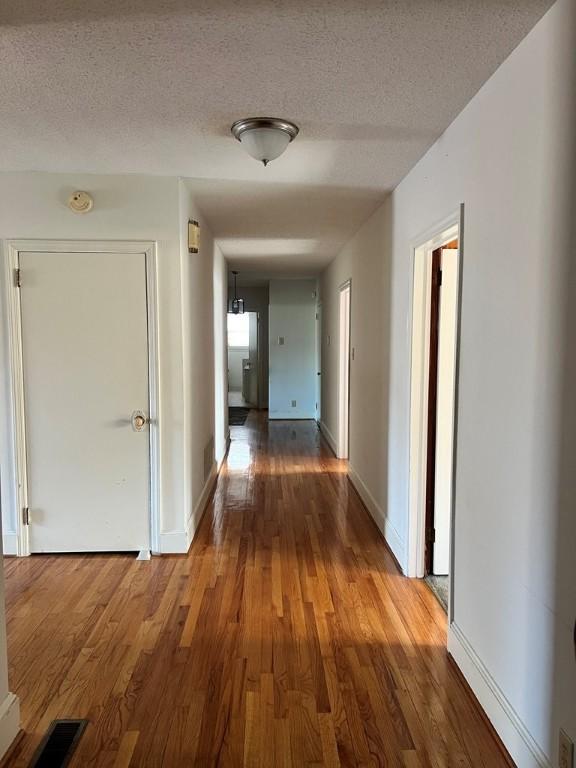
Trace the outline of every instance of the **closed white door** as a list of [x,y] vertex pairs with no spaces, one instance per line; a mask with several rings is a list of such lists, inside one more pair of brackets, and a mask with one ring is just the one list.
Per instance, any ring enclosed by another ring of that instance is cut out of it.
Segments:
[[21,252],[20,257],[21,283],[21,308],[31,552],[131,551],[149,548],[149,434],[147,425],[140,431],[134,431],[132,414],[139,410],[149,415],[146,267],[145,254],[109,253],[43,253]]
[[249,366],[247,395],[246,400],[255,407],[259,407],[259,393],[258,389],[259,377],[259,348],[258,344],[259,326],[259,322],[258,313],[254,312],[248,313],[249,319],[249,347],[248,352]]
[[316,357],[317,361],[316,392],[316,420],[319,424],[321,420],[321,406],[322,384],[321,371],[322,373],[322,306],[318,303],[316,310]]
[[434,519],[435,537],[433,553],[433,574],[446,575],[449,571],[450,547],[450,526],[452,491],[455,388],[458,285],[458,249],[442,249],[441,258],[442,279],[440,292],[438,350],[436,441],[436,460],[434,500]]
[[348,283],[340,288],[339,315],[339,393],[338,397],[339,405],[338,434],[338,458],[348,459],[349,451],[349,405],[350,359],[350,292],[352,286]]

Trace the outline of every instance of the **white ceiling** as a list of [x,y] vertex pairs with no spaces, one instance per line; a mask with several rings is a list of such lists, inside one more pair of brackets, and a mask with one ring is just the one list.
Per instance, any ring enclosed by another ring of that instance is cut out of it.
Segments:
[[[92,0],[87,4],[71,0],[21,0],[0,5],[0,167],[5,170],[30,170],[160,174],[226,181],[200,186],[201,205],[227,255],[242,267],[283,270],[288,266],[309,271],[323,265],[413,165],[547,9],[552,0],[203,0]],[[229,126],[235,119],[255,114],[279,115],[297,121],[302,132],[285,154],[266,169],[251,159],[229,135]]]
[[224,254],[229,259],[232,268],[239,268],[244,278],[250,273],[256,279],[264,270],[277,278],[291,273],[302,277],[317,274],[334,256],[349,236],[361,225],[382,198],[382,190],[353,187],[319,186],[311,184],[261,183],[250,181],[190,180],[188,184],[200,209],[206,216]]

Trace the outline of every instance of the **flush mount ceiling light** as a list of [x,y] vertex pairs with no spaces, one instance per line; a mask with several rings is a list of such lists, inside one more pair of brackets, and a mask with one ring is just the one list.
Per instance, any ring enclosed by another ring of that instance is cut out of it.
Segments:
[[255,117],[237,120],[231,127],[231,131],[234,137],[241,142],[246,151],[254,158],[262,162],[265,166],[284,152],[288,145],[299,133],[299,129],[294,123],[283,119],[267,117]]

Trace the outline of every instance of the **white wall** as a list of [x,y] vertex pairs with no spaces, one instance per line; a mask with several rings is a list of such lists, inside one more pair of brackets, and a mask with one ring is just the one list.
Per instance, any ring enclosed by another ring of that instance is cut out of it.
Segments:
[[2,567],[0,574],[0,760],[6,752],[16,737],[20,729],[20,722],[19,699],[9,691],[8,678],[7,646],[5,608],[4,571]]
[[572,221],[574,209],[574,60],[576,22],[573,2],[559,0],[331,265],[321,280],[325,322],[323,420],[334,430],[334,343],[326,347],[326,333],[333,333],[338,283],[352,276],[352,344],[358,350],[352,367],[351,462],[360,482],[378,506],[396,556],[405,566],[408,513],[408,470],[410,318],[413,245],[419,236],[465,203],[464,252],[457,448],[454,623],[450,633],[450,648],[519,766],[555,765],[559,726],[576,739],[576,671],[572,633],[576,595],[576,437],[574,340],[576,293]]
[[[0,238],[91,239],[156,240],[158,250],[158,283],[160,392],[161,534],[183,530],[184,487],[183,438],[183,381],[180,247],[178,213],[178,183],[177,179],[128,176],[116,176],[23,173],[19,174],[0,174]],[[0,339],[3,374],[0,378],[0,474],[2,478],[2,503],[4,527],[8,543],[15,532],[15,502],[12,496],[10,478],[14,470],[9,454],[10,418],[8,407],[6,340],[4,333]],[[76,189],[85,189],[93,195],[95,203],[93,211],[85,215],[74,214],[65,206],[69,194]],[[1,322],[6,329],[5,314]]]
[[[184,464],[186,468],[184,509],[186,514],[187,545],[191,542],[205,507],[206,500],[216,474],[215,439],[215,363],[214,308],[214,262],[216,245],[205,220],[195,204],[193,194],[185,181],[179,181],[180,205],[180,234],[181,238],[183,323],[182,350],[184,378]],[[199,253],[188,253],[188,219],[198,220],[200,227]]]
[[227,448],[229,435],[228,420],[228,392],[227,369],[227,283],[227,263],[216,243],[214,247],[213,270],[214,315],[214,348],[215,412],[215,458],[218,466],[220,466],[225,456]]
[[[205,478],[204,449],[214,437],[214,305],[213,299],[214,257],[218,252],[210,232],[194,205],[186,184],[176,178],[23,173],[0,175],[0,239],[20,238],[153,240],[157,242],[158,270],[160,483],[160,538],[162,551],[187,551],[204,500]],[[3,376],[0,381],[0,428],[2,435],[0,454],[3,519],[8,543],[15,530],[15,507],[9,479],[13,471],[8,449],[10,430],[7,381]],[[94,196],[94,210],[86,215],[73,214],[66,206],[68,195],[76,189],[86,189]],[[189,216],[201,222],[200,254],[189,254],[187,247],[187,223]],[[2,360],[6,361],[6,339],[2,335]]]
[[242,387],[242,380],[243,376],[242,363],[243,359],[247,359],[249,356],[249,347],[228,347],[228,379],[229,389],[235,391],[241,391]]
[[[316,361],[315,342],[316,280],[271,280],[269,291],[270,308],[269,313],[269,419],[315,419]],[[285,345],[279,345],[278,341],[279,337],[284,337]],[[291,406],[292,399],[296,401],[296,407]]]
[[322,275],[321,284],[322,318],[322,368],[321,427],[335,451],[338,431],[339,287],[351,279],[351,348],[355,351],[350,366],[350,396],[349,458],[351,471],[362,485],[359,489],[370,494],[369,502],[398,560],[403,563],[405,559],[405,532],[407,501],[407,468],[405,459],[406,439],[401,429],[393,430],[395,414],[389,414],[390,384],[389,364],[391,324],[390,277],[389,260],[385,257],[389,233],[389,210],[382,206],[364,225]]

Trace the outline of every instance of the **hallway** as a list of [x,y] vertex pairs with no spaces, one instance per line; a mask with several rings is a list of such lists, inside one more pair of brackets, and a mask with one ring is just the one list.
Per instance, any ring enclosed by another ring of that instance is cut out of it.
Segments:
[[313,422],[269,422],[253,410],[244,427],[233,427],[230,453],[189,554],[138,562],[131,556],[39,556],[5,559],[10,685],[22,702],[23,735],[6,765],[25,767],[52,718],[85,717],[90,721],[71,766],[185,766],[189,765],[310,766],[400,766],[415,768],[450,766],[496,768],[509,765],[446,653],[446,617],[423,582],[402,579],[376,527],[347,480],[345,463],[334,459]]

